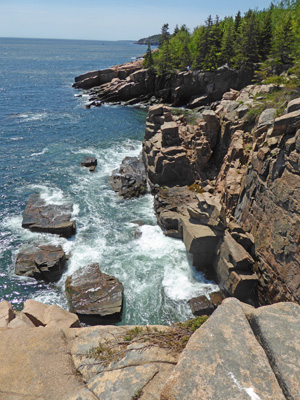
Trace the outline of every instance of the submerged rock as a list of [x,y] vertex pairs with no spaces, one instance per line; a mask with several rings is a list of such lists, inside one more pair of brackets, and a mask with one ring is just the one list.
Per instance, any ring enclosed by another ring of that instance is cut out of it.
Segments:
[[15,264],[15,271],[16,275],[21,275],[34,278],[38,280],[43,280],[51,282],[55,282],[60,279],[65,268],[66,260],[66,256],[61,246],[47,245],[38,245],[19,251]]
[[95,263],[76,271],[72,276],[67,277],[65,286],[67,299],[69,304],[70,311],[76,313],[82,321],[92,324],[105,324],[118,321],[121,317],[123,298],[123,286],[117,278],[108,275],[101,272],[99,268],[99,264]]
[[73,207],[71,204],[64,204],[60,205],[54,204],[48,204],[43,200],[41,198],[39,194],[32,194],[28,199],[26,208],[23,214],[22,227],[35,232],[43,232],[56,234],[68,238],[75,234],[76,230],[76,226],[75,221],[71,220]]
[[120,168],[113,171],[111,176],[109,179],[109,183],[115,192],[117,192],[121,196],[125,198],[139,197],[140,196],[146,194],[147,190],[146,171],[141,157],[126,157],[122,162]]
[[83,158],[81,162],[81,166],[83,166],[89,168],[90,172],[94,172],[97,165],[97,159],[94,157],[87,156]]

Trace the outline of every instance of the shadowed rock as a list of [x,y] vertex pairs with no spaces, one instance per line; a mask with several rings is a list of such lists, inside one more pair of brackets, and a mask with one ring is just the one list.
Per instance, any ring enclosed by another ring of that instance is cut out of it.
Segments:
[[41,198],[39,194],[32,194],[28,199],[26,208],[23,214],[22,228],[23,227],[35,232],[43,232],[56,234],[68,238],[75,234],[76,228],[75,221],[71,220],[71,214],[74,207],[70,204],[57,205],[55,204],[48,204],[43,200]]
[[66,260],[66,256],[60,245],[56,246],[52,245],[36,245],[36,246],[22,250],[18,254],[15,265],[15,271],[16,275],[21,275],[34,278],[38,280],[45,280],[51,282],[55,282],[59,280],[65,268]]
[[97,159],[94,157],[87,156],[83,158],[81,162],[81,166],[83,166],[89,168],[90,172],[94,172],[97,165]]
[[111,176],[109,179],[109,183],[115,192],[116,192],[121,196],[125,198],[140,197],[138,196],[146,194],[147,190],[146,173],[144,165],[141,157],[126,157],[122,162],[120,168],[113,171]]
[[70,311],[76,313],[82,321],[85,321],[91,324],[100,323],[108,323],[115,322],[120,319],[121,315],[123,298],[123,285],[116,278],[103,273],[99,270],[99,264],[95,263],[76,271],[72,276],[68,277],[66,281],[66,295],[68,300]]

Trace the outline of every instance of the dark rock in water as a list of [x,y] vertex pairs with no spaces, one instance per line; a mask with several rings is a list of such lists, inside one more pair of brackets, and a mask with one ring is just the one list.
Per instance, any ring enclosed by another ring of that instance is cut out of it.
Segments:
[[111,176],[109,179],[109,183],[115,192],[118,192],[119,195],[125,198],[140,197],[138,196],[146,194],[147,190],[146,171],[143,163],[141,157],[126,157],[122,162],[120,168],[113,171]]
[[59,280],[65,268],[66,260],[66,256],[60,245],[56,246],[50,245],[38,245],[20,251],[17,257],[15,265],[15,271],[16,275],[21,275],[34,278],[38,280],[43,280],[51,282],[55,282]]
[[44,200],[41,199],[39,194],[32,194],[28,199],[26,208],[23,214],[22,227],[35,232],[44,232],[56,234],[68,238],[75,234],[76,230],[76,226],[75,221],[71,220],[71,215],[73,208],[72,204],[65,204],[61,205],[51,204],[46,204]]
[[192,313],[196,316],[209,315],[211,315],[216,308],[221,304],[225,297],[223,293],[220,291],[216,292],[214,292],[209,294],[207,298],[205,295],[193,298],[189,301],[189,304],[191,308]]
[[121,317],[123,296],[123,285],[115,277],[102,273],[99,268],[99,264],[95,263],[76,271],[72,276],[68,277],[66,281],[66,295],[68,300],[70,311],[76,313],[82,321],[91,324],[107,324],[118,321]]
[[193,315],[198,316],[207,315],[211,315],[213,312],[215,308],[212,303],[205,295],[194,298],[192,298],[189,302]]
[[83,158],[81,162],[81,166],[83,166],[89,168],[90,172],[94,172],[97,165],[97,159],[94,157],[87,156]]

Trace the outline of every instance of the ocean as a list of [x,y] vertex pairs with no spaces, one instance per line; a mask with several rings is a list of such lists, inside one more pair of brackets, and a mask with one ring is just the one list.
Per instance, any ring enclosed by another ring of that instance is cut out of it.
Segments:
[[[9,300],[16,309],[21,309],[24,301],[31,298],[49,304],[57,304],[67,309],[64,288],[66,277],[79,268],[98,261],[102,272],[116,276],[124,284],[124,304],[121,324],[167,324],[192,317],[188,302],[191,297],[205,294],[217,288],[213,283],[207,281],[190,266],[184,245],[181,241],[164,236],[157,224],[153,209],[153,199],[150,194],[134,200],[123,200],[114,193],[108,184],[108,178],[112,170],[118,167],[125,156],[137,156],[141,152],[147,109],[117,105],[104,105],[99,108],[85,109],[86,96],[78,97],[81,92],[72,88],[74,77],[88,71],[106,68],[132,60],[145,52],[146,47],[127,42],[27,39],[0,38],[0,266],[0,300]],[[74,206],[73,213],[77,223],[77,234],[69,240],[49,234],[33,233],[21,227],[22,216],[28,196],[35,192],[40,193],[47,203],[62,204],[72,202]],[[65,274],[57,284],[46,284],[30,278],[19,277],[14,274],[14,263],[19,250],[31,244],[40,242],[60,244],[70,256]],[[98,165],[94,174],[80,167],[81,159],[88,154],[98,159]]]

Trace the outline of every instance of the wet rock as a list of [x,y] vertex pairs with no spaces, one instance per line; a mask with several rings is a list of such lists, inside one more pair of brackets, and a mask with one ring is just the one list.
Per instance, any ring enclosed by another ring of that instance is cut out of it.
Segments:
[[47,245],[40,244],[20,251],[17,256],[15,264],[15,271],[16,275],[21,275],[34,278],[38,280],[44,280],[50,282],[55,282],[60,279],[65,268],[66,262],[66,256],[61,246]]
[[96,323],[110,323],[120,320],[122,310],[123,294],[123,285],[116,278],[103,273],[99,270],[99,264],[94,263],[77,271],[72,275],[68,277],[66,281],[66,294],[69,305],[70,311],[76,313],[81,320],[91,324]]
[[109,179],[109,183],[115,192],[117,192],[121,196],[126,199],[140,196],[146,194],[147,190],[146,171],[141,157],[126,157],[122,162],[120,168],[113,171]]
[[35,232],[43,232],[56,234],[68,238],[75,234],[76,230],[76,226],[75,221],[71,220],[73,207],[72,205],[68,204],[56,205],[58,204],[48,204],[43,200],[41,198],[39,194],[32,194],[28,199],[26,208],[23,214],[22,227]]
[[205,295],[194,298],[192,298],[189,302],[190,307],[193,314],[195,316],[211,315],[215,309],[210,299],[209,300]]
[[97,159],[94,157],[86,156],[86,158],[85,156],[81,162],[81,166],[83,166],[89,168],[90,172],[94,172],[97,165]]

